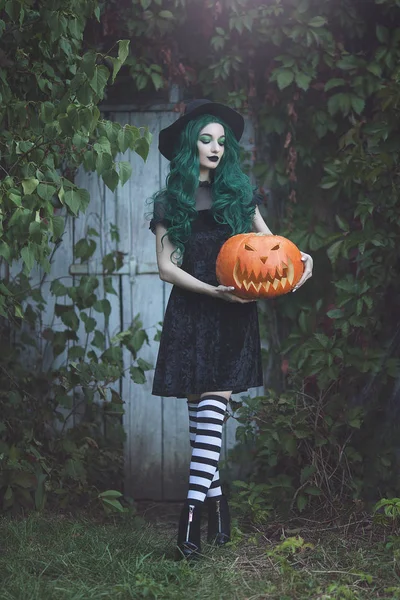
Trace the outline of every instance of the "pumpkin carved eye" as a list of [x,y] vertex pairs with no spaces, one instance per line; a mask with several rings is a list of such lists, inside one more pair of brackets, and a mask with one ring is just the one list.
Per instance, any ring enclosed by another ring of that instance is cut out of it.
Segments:
[[280,246],[279,245],[278,243],[277,245],[270,249],[273,250],[278,250]]
[[255,251],[255,249],[250,246],[251,245],[245,244],[245,249],[249,251]]

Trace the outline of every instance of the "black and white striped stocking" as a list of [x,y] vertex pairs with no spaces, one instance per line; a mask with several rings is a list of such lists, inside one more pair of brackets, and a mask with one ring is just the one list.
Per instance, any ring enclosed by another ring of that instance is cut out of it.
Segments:
[[[189,422],[189,426],[190,444],[193,449],[196,435],[197,427],[197,412],[198,402],[188,402]],[[222,495],[222,491],[220,481],[218,465],[214,476],[209,489],[207,493],[207,497],[219,497]]]
[[218,497],[222,495],[219,478],[218,463],[221,449],[222,427],[226,410],[227,401],[222,395],[211,394],[202,398],[198,403],[188,402],[189,414],[189,427],[192,450],[192,457],[190,467],[190,473],[188,499],[198,503],[204,502],[205,497]]

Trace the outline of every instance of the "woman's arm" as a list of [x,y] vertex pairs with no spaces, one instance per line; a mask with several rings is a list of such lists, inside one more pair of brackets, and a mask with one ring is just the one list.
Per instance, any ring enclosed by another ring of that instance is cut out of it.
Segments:
[[234,296],[231,292],[231,288],[224,286],[213,286],[199,280],[183,270],[171,261],[171,255],[177,249],[171,242],[166,234],[168,230],[161,224],[157,224],[156,229],[156,247],[157,261],[160,279],[192,292],[209,295],[218,298],[231,302],[246,303],[250,301]]
[[[311,256],[307,253],[301,252],[302,256],[302,260],[304,264],[304,271],[302,276],[295,288],[291,291],[295,292],[303,283],[312,276],[313,264],[313,260]],[[262,233],[270,235],[273,235],[264,220],[259,211],[258,206],[256,207],[253,219],[253,230],[257,233]]]
[[256,206],[252,224],[254,232],[259,233],[264,233],[269,235],[273,235],[272,233],[266,224],[263,218],[260,213],[258,206]]

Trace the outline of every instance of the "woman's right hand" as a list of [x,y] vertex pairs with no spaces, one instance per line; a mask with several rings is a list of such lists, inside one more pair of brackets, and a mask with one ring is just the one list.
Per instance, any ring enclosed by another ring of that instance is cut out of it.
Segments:
[[233,303],[239,303],[243,304],[253,302],[257,300],[251,299],[247,299],[241,298],[232,293],[235,289],[234,287],[231,287],[220,285],[214,288],[216,292],[216,297],[223,300]]

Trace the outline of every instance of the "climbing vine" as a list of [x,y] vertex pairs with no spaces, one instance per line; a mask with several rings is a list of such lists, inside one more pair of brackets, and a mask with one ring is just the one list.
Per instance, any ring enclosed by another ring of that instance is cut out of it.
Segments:
[[[253,0],[206,1],[140,0],[122,4],[109,2],[98,27],[111,36],[122,30],[135,41],[129,60],[129,75],[138,90],[161,90],[174,81],[180,84],[187,98],[208,96],[250,113],[256,127],[254,174],[265,196],[265,215],[272,230],[286,235],[315,257],[314,279],[296,294],[264,304],[262,319],[269,350],[265,352],[266,378],[274,390],[257,410],[245,401],[241,442],[252,444],[252,479],[288,497],[288,505],[301,510],[318,497],[330,502],[333,497],[372,498],[396,489],[396,419],[392,418],[398,398],[399,354],[400,333],[395,313],[399,288],[399,196],[399,85],[398,66],[400,55],[400,0],[368,0],[362,4],[353,0],[270,0],[266,3]],[[246,429],[246,417],[261,415],[257,437]]]
[[[130,175],[127,165],[116,165],[117,152],[128,147],[146,156],[149,138],[146,132],[101,121],[97,106],[108,82],[129,81],[138,103],[149,94],[165,99],[171,83],[178,83],[187,98],[208,96],[249,113],[255,123],[254,174],[265,198],[265,215],[272,230],[286,235],[315,257],[314,278],[297,293],[262,306],[262,323],[269,350],[265,351],[266,379],[272,389],[256,406],[245,400],[236,414],[243,424],[240,434],[241,449],[252,446],[250,483],[269,499],[286,497],[288,506],[300,510],[319,500],[371,498],[397,490],[396,403],[398,399],[399,341],[396,300],[399,294],[399,199],[399,98],[400,0],[267,0],[111,0],[98,6],[89,2],[41,2],[41,6],[15,1],[0,2],[1,18],[0,92],[2,96],[1,185],[3,234],[0,253],[6,264],[21,256],[28,270],[37,261],[46,269],[50,245],[62,236],[62,216],[53,210],[59,203],[72,215],[85,207],[89,198],[73,185],[73,170],[79,165],[98,172],[111,189]],[[0,303],[4,316],[14,321],[26,315],[6,277],[2,282]],[[256,418],[258,436],[246,427],[246,419]]]
[[[62,251],[65,223],[86,210],[90,199],[87,190],[78,187],[74,180],[78,168],[96,172],[112,192],[130,178],[132,168],[128,162],[117,160],[117,155],[129,149],[146,159],[151,138],[147,129],[114,123],[102,118],[98,105],[103,100],[107,85],[112,85],[129,54],[129,40],[116,40],[105,50],[87,47],[83,39],[87,19],[100,19],[100,8],[94,0],[50,0],[38,3],[28,0],[0,0],[0,336],[2,341],[0,355],[0,499],[3,509],[43,508],[46,503],[61,506],[98,501],[122,510],[116,495],[97,497],[98,491],[121,481],[123,431],[120,422],[123,403],[116,383],[126,371],[136,382],[143,382],[150,366],[137,355],[147,337],[138,317],[126,331],[106,336],[111,308],[107,295],[116,294],[109,274],[123,257],[114,252],[103,257],[103,277],[83,276],[72,286],[59,279],[53,281],[47,294],[43,290],[55,254]],[[96,231],[92,229],[74,245],[75,260],[86,263],[96,249]],[[54,322],[43,327],[42,314],[48,301],[54,303]],[[42,274],[36,287],[31,286],[30,273],[39,270]],[[77,344],[79,329],[86,331],[85,345]],[[130,354],[129,364],[122,359],[124,350]],[[67,356],[64,362],[57,361],[61,355]],[[110,235],[119,236],[115,227]]]

